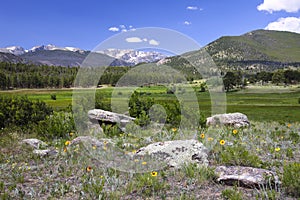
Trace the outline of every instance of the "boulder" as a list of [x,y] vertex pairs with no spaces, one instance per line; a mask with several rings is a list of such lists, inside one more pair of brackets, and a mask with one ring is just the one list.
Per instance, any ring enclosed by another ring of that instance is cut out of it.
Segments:
[[147,146],[139,149],[133,157],[137,157],[149,156],[153,158],[166,163],[170,167],[178,168],[185,164],[195,163],[199,166],[208,166],[207,154],[207,150],[202,143],[196,140],[192,139],[193,140],[180,140],[160,142],[154,143]]
[[216,167],[215,172],[218,178],[217,179],[218,182],[227,184],[228,185],[235,185],[251,188],[259,188],[257,189],[264,187],[275,188],[279,188],[275,186],[277,186],[281,184],[278,177],[275,172],[268,170],[257,168],[238,166],[220,166]]
[[32,152],[35,154],[36,154],[40,156],[48,156],[55,155],[59,152],[57,150],[51,149],[52,150],[48,149],[42,150],[36,149]]
[[122,114],[120,114],[112,112],[99,109],[95,109],[88,111],[88,115],[89,119],[93,122],[99,121],[103,123],[114,124],[119,124],[121,128],[126,126],[129,123],[135,120],[135,118]]
[[[91,122],[95,124],[99,122],[106,124],[118,124],[120,129],[125,132],[125,128],[127,124],[132,122],[136,119],[135,118],[125,115],[112,112],[104,110],[98,109],[93,109],[88,112],[88,116]],[[95,133],[95,131],[102,132],[101,130],[93,129],[92,129]]]
[[227,114],[220,114],[209,117],[207,119],[206,125],[209,126],[223,125],[228,126],[232,126],[236,128],[245,127],[250,126],[250,123],[246,115],[241,113],[229,113]]
[[32,138],[28,139],[26,139],[22,140],[22,143],[24,143],[34,148],[34,149],[38,149],[42,147],[47,147],[47,144],[44,142],[38,139]]

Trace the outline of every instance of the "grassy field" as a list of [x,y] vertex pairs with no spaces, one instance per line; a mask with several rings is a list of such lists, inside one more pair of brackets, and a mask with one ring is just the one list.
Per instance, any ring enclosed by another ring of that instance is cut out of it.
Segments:
[[[251,86],[243,90],[235,92],[230,92],[226,94],[227,98],[227,112],[239,112],[244,113],[253,121],[268,121],[291,122],[299,121],[300,117],[300,105],[298,101],[300,97],[300,88],[295,86],[291,87],[275,86]],[[56,110],[65,108],[72,104],[72,96],[73,90],[69,89],[52,90],[48,89],[29,89],[26,90],[1,91],[0,95],[27,95],[29,99],[40,100],[45,102]],[[146,99],[147,98],[153,98],[158,101],[162,102],[175,101],[176,97],[175,95],[166,93],[167,88],[162,86],[153,86],[140,88],[137,91],[143,92]],[[196,92],[200,89],[196,86],[194,86],[199,102],[200,110],[208,117],[211,113],[211,103],[210,94],[207,92]],[[112,91],[117,88],[108,87],[107,88],[97,89],[97,93],[101,96],[103,101],[110,102]],[[114,99],[116,102],[123,103],[127,100],[123,94],[129,93],[134,88],[118,88],[118,90],[122,95],[115,94]],[[185,85],[176,87],[178,92],[184,90]],[[56,94],[56,100],[51,99],[51,94]]]
[[[94,133],[88,132],[84,133],[73,131],[64,132],[64,136],[53,140],[39,135],[35,128],[41,128],[38,124],[32,128],[23,130],[19,127],[4,128],[0,130],[0,199],[127,199],[238,199],[262,199],[269,200],[286,199],[295,200],[300,198],[300,164],[300,137],[299,133],[300,105],[298,101],[300,94],[300,87],[259,87],[253,86],[244,90],[227,93],[227,112],[241,112],[247,114],[251,122],[251,127],[247,128],[234,129],[230,127],[208,127],[195,130],[164,129],[159,132],[148,130],[139,130],[127,128],[128,133],[117,134],[113,135],[105,134],[105,138],[97,135],[97,139],[103,143],[101,147],[95,146],[69,145],[79,136],[84,136]],[[133,165],[137,167],[152,166],[151,170],[141,173],[135,173],[131,171],[121,171],[107,165],[103,161],[102,152],[109,152],[105,159],[116,159],[110,155],[110,144],[116,145],[120,151],[117,155],[126,155],[130,152],[135,153],[140,148],[152,143],[180,139],[188,135],[192,135],[208,149],[209,167],[201,167],[191,164],[186,165],[178,169],[167,168],[161,169],[154,168],[159,164],[142,160],[133,160]],[[272,170],[277,173],[282,184],[275,188],[271,185],[263,185],[258,188],[245,188],[238,185],[230,186],[217,182],[214,168],[219,165],[238,166],[247,166]],[[42,100],[57,110],[65,108],[72,103],[72,89],[52,90],[39,89],[41,90],[25,90],[1,91],[0,95],[26,95],[30,99]],[[161,102],[170,102],[176,99],[175,94],[167,94],[167,88],[160,86],[138,88],[145,98],[152,98]],[[41,145],[40,149],[48,148],[59,152],[54,156],[39,156],[33,153],[33,149],[20,141],[27,138],[42,138],[48,147]],[[200,108],[206,116],[210,115],[211,100],[209,92],[199,92],[199,88],[195,85],[195,92],[198,98]],[[118,104],[127,100],[123,95],[131,92],[134,88],[118,88],[113,98]],[[109,102],[112,94],[116,88],[108,87],[96,90],[103,100]],[[43,132],[52,130],[51,134],[55,134],[64,127],[66,127],[65,120],[57,119],[55,129],[48,130],[47,127],[53,128],[50,122]],[[178,85],[175,92],[185,92],[185,85]],[[144,135],[150,136],[151,141],[145,140]],[[92,90],[81,90],[82,95]],[[51,99],[52,94],[56,94],[56,100]],[[192,104],[190,106],[199,106]]]

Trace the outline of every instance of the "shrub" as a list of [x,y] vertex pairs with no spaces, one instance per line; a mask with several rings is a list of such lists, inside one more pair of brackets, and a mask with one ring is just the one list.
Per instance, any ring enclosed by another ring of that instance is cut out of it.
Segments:
[[283,166],[283,171],[284,169],[282,181],[283,186],[285,189],[286,193],[294,197],[299,198],[300,196],[300,163],[291,163]]
[[73,116],[71,113],[59,112],[54,112],[53,115],[48,116],[45,120],[39,122],[38,126],[36,127],[38,135],[48,140],[60,138],[64,138],[68,137],[69,133],[74,131],[75,129],[75,125]]
[[52,100],[56,100],[56,94],[51,94],[51,98]]
[[53,112],[52,108],[48,106],[43,102],[39,101],[34,101],[30,100],[25,96],[21,97],[0,97],[0,128],[4,128],[10,126],[17,126],[22,127],[27,126],[33,123],[37,123],[42,120],[43,120],[49,115]]

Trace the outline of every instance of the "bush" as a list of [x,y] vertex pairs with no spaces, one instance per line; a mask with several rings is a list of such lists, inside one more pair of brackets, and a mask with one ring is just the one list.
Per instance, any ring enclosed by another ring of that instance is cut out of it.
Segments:
[[38,135],[48,140],[51,139],[49,140],[60,138],[66,138],[68,137],[70,132],[74,132],[76,127],[75,126],[73,115],[71,113],[59,112],[54,112],[53,115],[49,116],[44,120],[39,122],[38,126],[36,127]]
[[299,198],[300,196],[300,163],[289,163],[291,164],[284,165],[283,171],[284,170],[282,181],[283,186],[285,189],[286,193],[294,197]]
[[34,101],[30,100],[25,96],[21,97],[0,97],[0,128],[4,128],[10,126],[14,126],[25,127],[33,123],[37,123],[42,120],[43,120],[49,115],[53,112],[52,108],[48,106],[43,102],[39,101]]
[[56,100],[56,94],[51,94],[51,98],[52,100]]

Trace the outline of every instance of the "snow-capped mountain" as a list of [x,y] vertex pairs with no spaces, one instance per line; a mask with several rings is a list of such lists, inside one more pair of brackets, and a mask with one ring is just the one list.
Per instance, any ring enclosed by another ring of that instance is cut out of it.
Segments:
[[[47,45],[35,46],[27,50],[19,46],[13,46],[4,48],[0,48],[0,52],[13,54],[18,57],[19,57],[25,61],[36,63],[40,63],[50,65],[73,66],[77,66],[81,64],[88,54],[89,55],[92,51],[88,51],[73,47],[60,47],[50,44]],[[106,56],[116,60],[114,65],[128,66],[132,66],[141,63],[149,63],[158,61],[167,57],[161,53],[153,51],[139,51],[131,49],[105,49],[107,50],[92,52],[100,55],[96,55],[98,56],[103,57],[103,53]]]
[[25,49],[19,46],[11,46],[4,48],[0,48],[0,52],[6,53],[10,53],[16,55],[21,55],[25,53],[26,51]]
[[10,53],[18,56],[29,52],[33,52],[47,50],[58,50],[69,51],[82,53],[85,52],[85,51],[75,47],[58,47],[54,45],[50,44],[46,45],[44,45],[32,47],[31,49],[27,50],[22,47],[18,46],[11,46],[3,48],[0,48],[0,52],[6,53]]
[[152,51],[139,51],[131,49],[105,49],[107,50],[97,51],[97,53],[107,54],[106,55],[119,59],[120,59],[126,62],[134,64],[134,65],[139,63],[146,62],[146,63],[155,62],[164,58],[166,58],[166,55],[164,55],[158,52]]
[[58,50],[69,51],[78,52],[76,51],[80,52],[84,52],[84,51],[78,48],[74,47],[58,47],[54,45],[50,44],[46,45],[44,45],[32,47],[29,51],[28,49],[28,52],[34,52],[44,50]]

